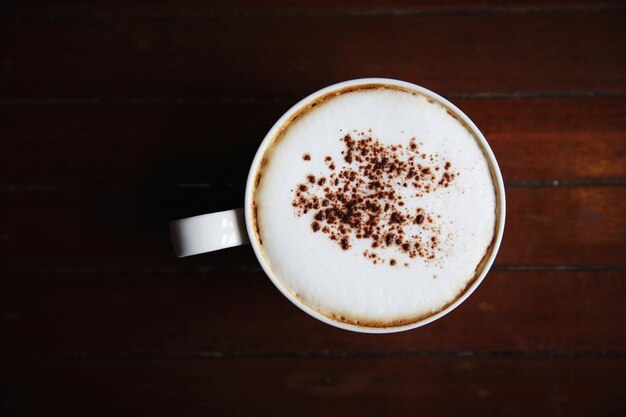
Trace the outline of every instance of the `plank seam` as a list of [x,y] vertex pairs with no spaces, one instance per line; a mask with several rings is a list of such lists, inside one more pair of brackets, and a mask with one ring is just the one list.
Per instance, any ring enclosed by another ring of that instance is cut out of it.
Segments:
[[[230,103],[243,104],[247,103],[296,102],[300,100],[302,96],[251,96],[247,97],[229,96],[208,96],[206,97],[172,97],[168,98],[154,97],[0,97],[0,105],[7,106],[42,105],[118,105],[127,104],[131,105],[198,104]],[[443,96],[450,99],[577,99],[602,98],[621,98],[626,97],[626,91],[618,90],[607,91],[603,90],[585,91],[538,92],[534,91],[470,92],[438,92]]]
[[406,8],[390,9],[351,9],[333,10],[293,9],[266,11],[258,10],[233,10],[198,12],[176,12],[170,13],[154,12],[132,13],[49,13],[31,14],[25,13],[5,14],[0,21],[36,21],[101,20],[128,20],[132,19],[155,20],[159,19],[198,20],[204,19],[264,17],[281,18],[322,17],[350,17],[354,18],[387,17],[402,17],[440,15],[509,14],[540,14],[567,13],[620,11],[626,8],[623,4],[600,4],[596,5],[557,5],[535,6],[485,6]]
[[[151,274],[196,274],[200,275],[210,273],[247,273],[254,274],[263,272],[260,266],[239,266],[237,267],[183,267],[161,268],[140,267],[118,268],[112,268],[86,267],[82,268],[68,267],[45,267],[40,268],[32,267],[10,267],[0,268],[0,274],[33,274],[86,275]],[[609,265],[519,265],[495,264],[490,271],[505,272],[543,271],[566,272],[617,272],[626,271],[626,265],[619,264]]]
[[[243,188],[243,184],[236,186],[235,183],[228,182],[226,183],[189,183],[167,184],[92,184],[0,184],[0,192],[14,192],[29,191],[33,192],[56,191],[81,191],[114,190],[130,190],[138,188],[153,187],[157,187],[163,189],[201,189],[228,188],[232,189],[239,188]],[[602,179],[549,179],[527,180],[505,180],[505,186],[509,188],[538,188],[571,187],[626,186],[626,178],[606,178]]]
[[290,351],[286,352],[266,351],[176,351],[165,352],[153,351],[136,352],[114,351],[68,351],[52,352],[48,351],[32,352],[6,352],[0,353],[0,360],[23,359],[189,359],[202,359],[257,358],[261,359],[274,358],[392,358],[415,357],[436,357],[495,358],[524,357],[541,358],[570,357],[621,358],[626,357],[626,351],[588,350],[583,351],[571,350],[519,350],[515,351],[499,350],[490,351],[476,350],[429,351],[341,351],[319,350],[321,351]]

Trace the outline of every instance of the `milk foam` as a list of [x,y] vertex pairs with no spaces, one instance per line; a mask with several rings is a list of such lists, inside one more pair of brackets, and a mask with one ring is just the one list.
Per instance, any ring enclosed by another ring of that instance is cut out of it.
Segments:
[[[310,307],[328,316],[363,325],[383,326],[433,314],[454,301],[471,281],[494,236],[496,217],[496,195],[487,160],[473,135],[439,103],[431,102],[421,95],[394,89],[350,91],[322,102],[292,123],[285,132],[264,154],[266,162],[254,197],[264,256],[283,286]],[[352,248],[344,250],[322,233],[314,233],[311,227],[311,214],[298,217],[293,213],[294,188],[309,175],[326,176],[329,172],[325,157],[331,156],[339,171],[346,164],[341,155],[344,145],[340,138],[347,132],[370,132],[372,138],[386,145],[399,144],[407,147],[412,137],[420,143],[420,151],[450,161],[455,170],[461,173],[448,187],[405,201],[409,210],[421,208],[435,215],[440,238],[440,250],[434,260],[419,258],[410,259],[396,248],[380,248],[386,257],[397,259],[397,265],[375,264],[363,256],[363,251],[371,249],[371,240],[352,239]],[[303,154],[310,154],[310,161],[303,161]]]

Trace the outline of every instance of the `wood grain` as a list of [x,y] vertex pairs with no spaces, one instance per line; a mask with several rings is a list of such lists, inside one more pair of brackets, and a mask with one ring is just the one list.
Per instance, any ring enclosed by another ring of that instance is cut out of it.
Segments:
[[626,311],[626,272],[508,271],[492,271],[474,294],[458,308],[435,323],[411,331],[388,335],[366,335],[339,330],[311,318],[288,301],[263,273],[162,273],[146,272],[124,273],[6,273],[0,284],[0,300],[3,316],[0,327],[1,353],[15,355],[62,355],[127,354],[135,356],[168,355],[251,355],[276,354],[297,355],[299,351],[313,354],[350,355],[385,353],[423,354],[471,352],[529,353],[626,352],[626,338],[620,330]]
[[625,10],[593,11],[568,10],[530,13],[478,13],[470,19],[464,14],[422,14],[393,16],[291,15],[229,16],[200,19],[129,19],[9,20],[2,23],[0,42],[3,60],[0,69],[0,90],[4,98],[47,97],[253,97],[300,96],[338,81],[369,76],[384,76],[412,81],[442,93],[497,93],[536,92],[555,94],[578,92],[609,94],[626,94],[626,40],[623,23],[626,17]]
[[[0,153],[0,185],[44,185],[135,184],[143,182],[166,184],[211,184],[215,187],[244,180],[258,146],[271,126],[297,100],[281,99],[277,100],[238,100],[193,102],[54,102],[0,104],[0,137],[5,138],[4,152]],[[585,180],[626,179],[626,97],[608,98],[546,99],[452,99],[477,124],[489,141],[498,159],[505,181],[544,180]]]
[[482,416],[487,415],[528,416],[560,415],[567,416],[623,416],[626,406],[623,394],[625,358],[583,357],[552,358],[548,357],[427,357],[363,358],[242,358],[227,359],[205,358],[157,359],[108,359],[22,360],[4,361],[3,408],[10,415],[118,415],[208,415],[249,416],[252,410],[254,415],[343,416],[358,412],[359,416],[413,416],[433,409],[440,416]]
[[560,8],[589,8],[593,9],[615,7],[623,4],[618,0],[605,0],[601,1],[585,0],[552,0],[548,2],[537,0],[429,0],[425,1],[405,0],[340,0],[318,0],[303,2],[295,2],[288,0],[277,0],[270,2],[262,2],[251,0],[228,1],[222,0],[203,1],[199,0],[188,0],[173,2],[165,0],[153,1],[93,1],[88,4],[75,0],[66,0],[51,2],[36,0],[10,1],[8,0],[0,4],[0,10],[9,16],[30,17],[37,17],[48,14],[55,16],[85,16],[105,18],[125,16],[129,14],[181,14],[187,17],[195,17],[199,15],[214,13],[308,13],[332,12],[339,13],[357,13],[388,12],[392,13],[474,11],[495,10],[503,12],[525,10]]
[[[168,223],[172,219],[242,206],[243,188],[235,186],[222,189],[200,188],[151,189],[117,188],[58,189],[4,191],[0,208],[0,264],[5,267],[24,268],[172,268],[203,267],[215,269],[260,269],[250,246],[183,259],[175,259],[170,245]],[[626,186],[605,186],[601,187],[512,187],[507,189],[507,221],[503,242],[495,264],[600,265],[623,265],[626,251]]]
[[[622,0],[537,0],[315,1],[304,4],[242,0],[123,1],[29,0],[0,2],[0,392],[0,415],[234,415],[254,415],[625,416],[626,340],[623,330],[626,290],[626,10]],[[474,120],[492,144],[507,182],[507,227],[496,265],[475,293],[456,310],[430,326],[393,335],[363,335],[339,330],[311,318],[283,297],[261,270],[250,246],[178,260],[172,255],[167,226],[171,219],[241,206],[245,179],[253,154],[270,126],[298,99],[333,82],[367,76],[385,76],[414,82],[447,96]]]

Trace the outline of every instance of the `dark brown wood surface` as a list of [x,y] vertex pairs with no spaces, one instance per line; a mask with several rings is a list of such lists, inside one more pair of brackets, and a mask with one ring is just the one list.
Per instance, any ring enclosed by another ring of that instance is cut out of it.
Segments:
[[[0,415],[179,415],[226,416],[271,415],[622,416],[626,414],[626,302],[626,7],[622,1],[556,0],[548,3],[532,0],[498,2],[489,0],[255,2],[251,1],[24,1],[2,1],[0,8]],[[467,113],[483,131],[498,158],[507,186],[507,227],[496,265],[475,293],[453,313],[423,328],[392,335],[361,335],[339,330],[312,319],[284,298],[265,276],[249,246],[183,259],[174,258],[168,238],[169,219],[241,206],[248,167],[263,136],[284,111],[304,95],[335,82],[365,76],[387,76],[417,83],[443,94]]]
[[[615,371],[624,367],[625,359],[610,357],[546,357],[450,356],[446,355],[326,357],[307,356],[215,357],[187,357],[183,355],[165,359],[123,357],[117,358],[40,358],[11,362],[7,370],[15,378],[2,388],[9,398],[6,403],[9,409],[18,408],[26,414],[49,415],[50,411],[62,409],[70,415],[164,415],[181,414],[246,416],[262,412],[306,416],[335,415],[354,415],[356,410],[361,416],[398,415],[420,415],[427,410],[437,410],[439,414],[473,416],[493,415],[524,416],[540,414],[578,416],[595,416],[618,415],[626,405],[623,395],[623,376]],[[38,392],[37,402],[21,402],[24,392]]]
[[107,98],[127,97],[142,98],[254,97],[301,96],[335,81],[376,75],[402,79],[420,79],[424,86],[446,94],[585,93],[591,91],[602,94],[625,93],[626,38],[623,30],[626,9],[592,12],[575,10],[521,13],[477,13],[470,16],[460,13],[366,16],[338,15],[231,15],[201,19],[132,17],[123,19],[25,19],[4,21],[0,46],[5,52],[0,87],[6,96],[25,98],[81,96]]
[[174,354],[184,352],[239,355],[319,353],[344,354],[375,354],[379,352],[409,353],[514,352],[550,354],[554,353],[626,351],[626,341],[619,329],[626,314],[626,305],[622,302],[626,294],[622,271],[563,271],[509,270],[497,267],[467,302],[436,324],[419,330],[388,335],[353,334],[323,324],[303,313],[282,296],[262,272],[91,271],[14,273],[3,281],[0,298],[12,316],[3,322],[4,348],[17,356],[45,355],[51,352],[67,356],[104,351],[118,354]]
[[[12,138],[11,147],[0,155],[0,175],[11,185],[89,185],[132,184],[144,182],[223,185],[215,173],[228,168],[227,183],[243,186],[254,152],[273,123],[293,104],[295,99],[266,99],[235,98],[231,99],[163,100],[98,100],[94,99],[6,101],[0,103],[0,121],[4,134]],[[626,97],[524,98],[508,97],[496,98],[450,98],[481,128],[498,158],[506,183],[534,180],[579,180],[583,179],[606,180],[623,178],[626,174]],[[57,148],[74,149],[71,153],[55,152]],[[232,123],[237,116],[245,119],[245,123]],[[237,158],[225,158],[237,151]]]

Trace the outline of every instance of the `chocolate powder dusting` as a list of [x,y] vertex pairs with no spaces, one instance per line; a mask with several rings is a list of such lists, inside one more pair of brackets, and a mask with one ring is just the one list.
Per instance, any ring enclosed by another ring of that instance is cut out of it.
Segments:
[[[328,171],[317,176],[310,174],[294,188],[295,194],[292,204],[296,216],[310,216],[312,231],[323,233],[345,251],[350,250],[355,239],[369,241],[371,249],[363,252],[363,256],[376,264],[385,264],[382,251],[398,252],[410,258],[420,257],[427,262],[433,261],[440,250],[440,229],[433,220],[435,216],[421,208],[411,211],[405,201],[419,198],[425,195],[450,186],[458,174],[451,169],[452,165],[435,154],[427,155],[419,149],[419,144],[413,137],[407,145],[385,145],[371,137],[371,130],[344,135],[340,139],[344,145],[342,153],[344,167],[338,166],[329,155],[324,158]],[[389,265],[395,265],[398,261],[394,258],[389,260]]]

